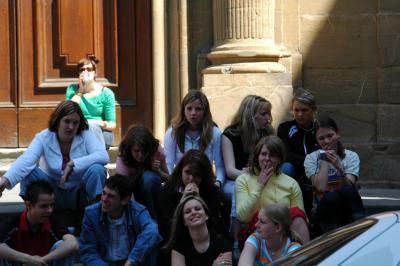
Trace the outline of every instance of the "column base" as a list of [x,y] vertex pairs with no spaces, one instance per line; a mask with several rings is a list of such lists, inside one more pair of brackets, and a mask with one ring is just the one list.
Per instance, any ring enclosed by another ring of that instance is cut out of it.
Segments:
[[286,73],[286,67],[276,62],[248,62],[246,63],[235,63],[227,64],[215,65],[208,67],[201,72],[204,74],[227,74],[250,73]]
[[[203,70],[203,76],[202,91],[207,95],[210,105],[214,120],[222,130],[230,123],[242,100],[246,95],[253,94],[259,95],[270,101],[272,105],[273,126],[276,128],[283,121],[288,119],[288,113],[292,97],[293,90],[291,73],[266,71],[262,72],[250,72],[249,69],[263,68],[267,63],[263,63],[258,66],[253,66],[241,72],[246,66],[234,64],[229,65],[231,71],[221,71],[228,66],[212,66]],[[274,62],[268,62],[269,64]]]
[[240,46],[242,47],[221,47],[213,48],[211,52],[206,57],[215,65],[229,63],[254,62],[278,62],[281,58],[290,57],[290,52],[286,50],[273,46],[269,47],[264,46],[263,48],[250,46],[246,47]]

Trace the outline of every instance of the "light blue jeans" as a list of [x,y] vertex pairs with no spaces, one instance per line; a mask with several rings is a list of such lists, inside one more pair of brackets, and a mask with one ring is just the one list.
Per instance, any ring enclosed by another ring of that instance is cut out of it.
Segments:
[[79,191],[82,187],[85,190],[89,200],[94,200],[99,194],[101,196],[107,173],[105,167],[101,164],[93,164],[85,172],[80,180],[66,182],[63,188],[59,187],[58,180],[54,179],[37,166],[32,172],[21,181],[20,197],[24,197],[26,192],[27,187],[32,181],[41,180],[45,180],[53,185],[55,196],[55,210],[77,210],[77,200]]
[[88,120],[89,128],[96,136],[106,148],[107,150],[113,143],[114,136],[112,132],[107,130],[102,129],[99,124],[89,121]]
[[[51,266],[72,266],[74,263],[74,255],[70,255],[70,256],[63,259],[52,261],[47,265]],[[11,261],[3,259],[0,258],[0,266],[18,266],[22,265],[22,263]],[[63,242],[63,240],[59,240],[53,245],[49,252],[49,253],[57,249]]]

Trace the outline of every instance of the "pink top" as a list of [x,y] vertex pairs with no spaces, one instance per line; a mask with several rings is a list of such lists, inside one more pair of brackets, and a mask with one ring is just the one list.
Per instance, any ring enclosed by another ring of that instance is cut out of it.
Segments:
[[[118,156],[116,160],[116,172],[121,175],[130,176],[135,174],[136,169],[133,168],[126,165],[122,159],[122,158]],[[164,150],[161,145],[159,145],[158,150],[153,157],[153,160],[159,160],[160,162],[165,161],[165,155]]]

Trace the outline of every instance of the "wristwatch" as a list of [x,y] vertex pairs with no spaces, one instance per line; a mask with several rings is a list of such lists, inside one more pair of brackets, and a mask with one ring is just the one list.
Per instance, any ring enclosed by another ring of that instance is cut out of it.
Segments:
[[74,163],[71,159],[71,161],[69,161],[67,165],[71,167],[72,168],[74,168]]

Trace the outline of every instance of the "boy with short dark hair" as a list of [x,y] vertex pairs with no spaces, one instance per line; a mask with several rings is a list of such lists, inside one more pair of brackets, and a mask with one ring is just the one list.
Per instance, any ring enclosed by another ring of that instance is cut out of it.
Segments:
[[111,265],[115,266],[148,265],[156,265],[156,249],[158,244],[161,240],[160,234],[159,236],[157,223],[152,219],[146,208],[142,205],[131,199],[132,192],[130,182],[127,176],[115,175],[107,179],[101,197],[101,202],[92,205],[86,208],[80,238],[80,253],[81,259],[86,265],[101,266]]
[[26,211],[8,219],[0,224],[0,265],[8,265],[17,263],[31,265],[45,265],[49,264],[56,265],[73,265],[73,253],[77,251],[79,246],[75,237],[69,233],[66,227],[52,215],[54,206],[54,192],[53,187],[46,181],[42,180],[33,182],[28,186],[24,200],[26,207]]

